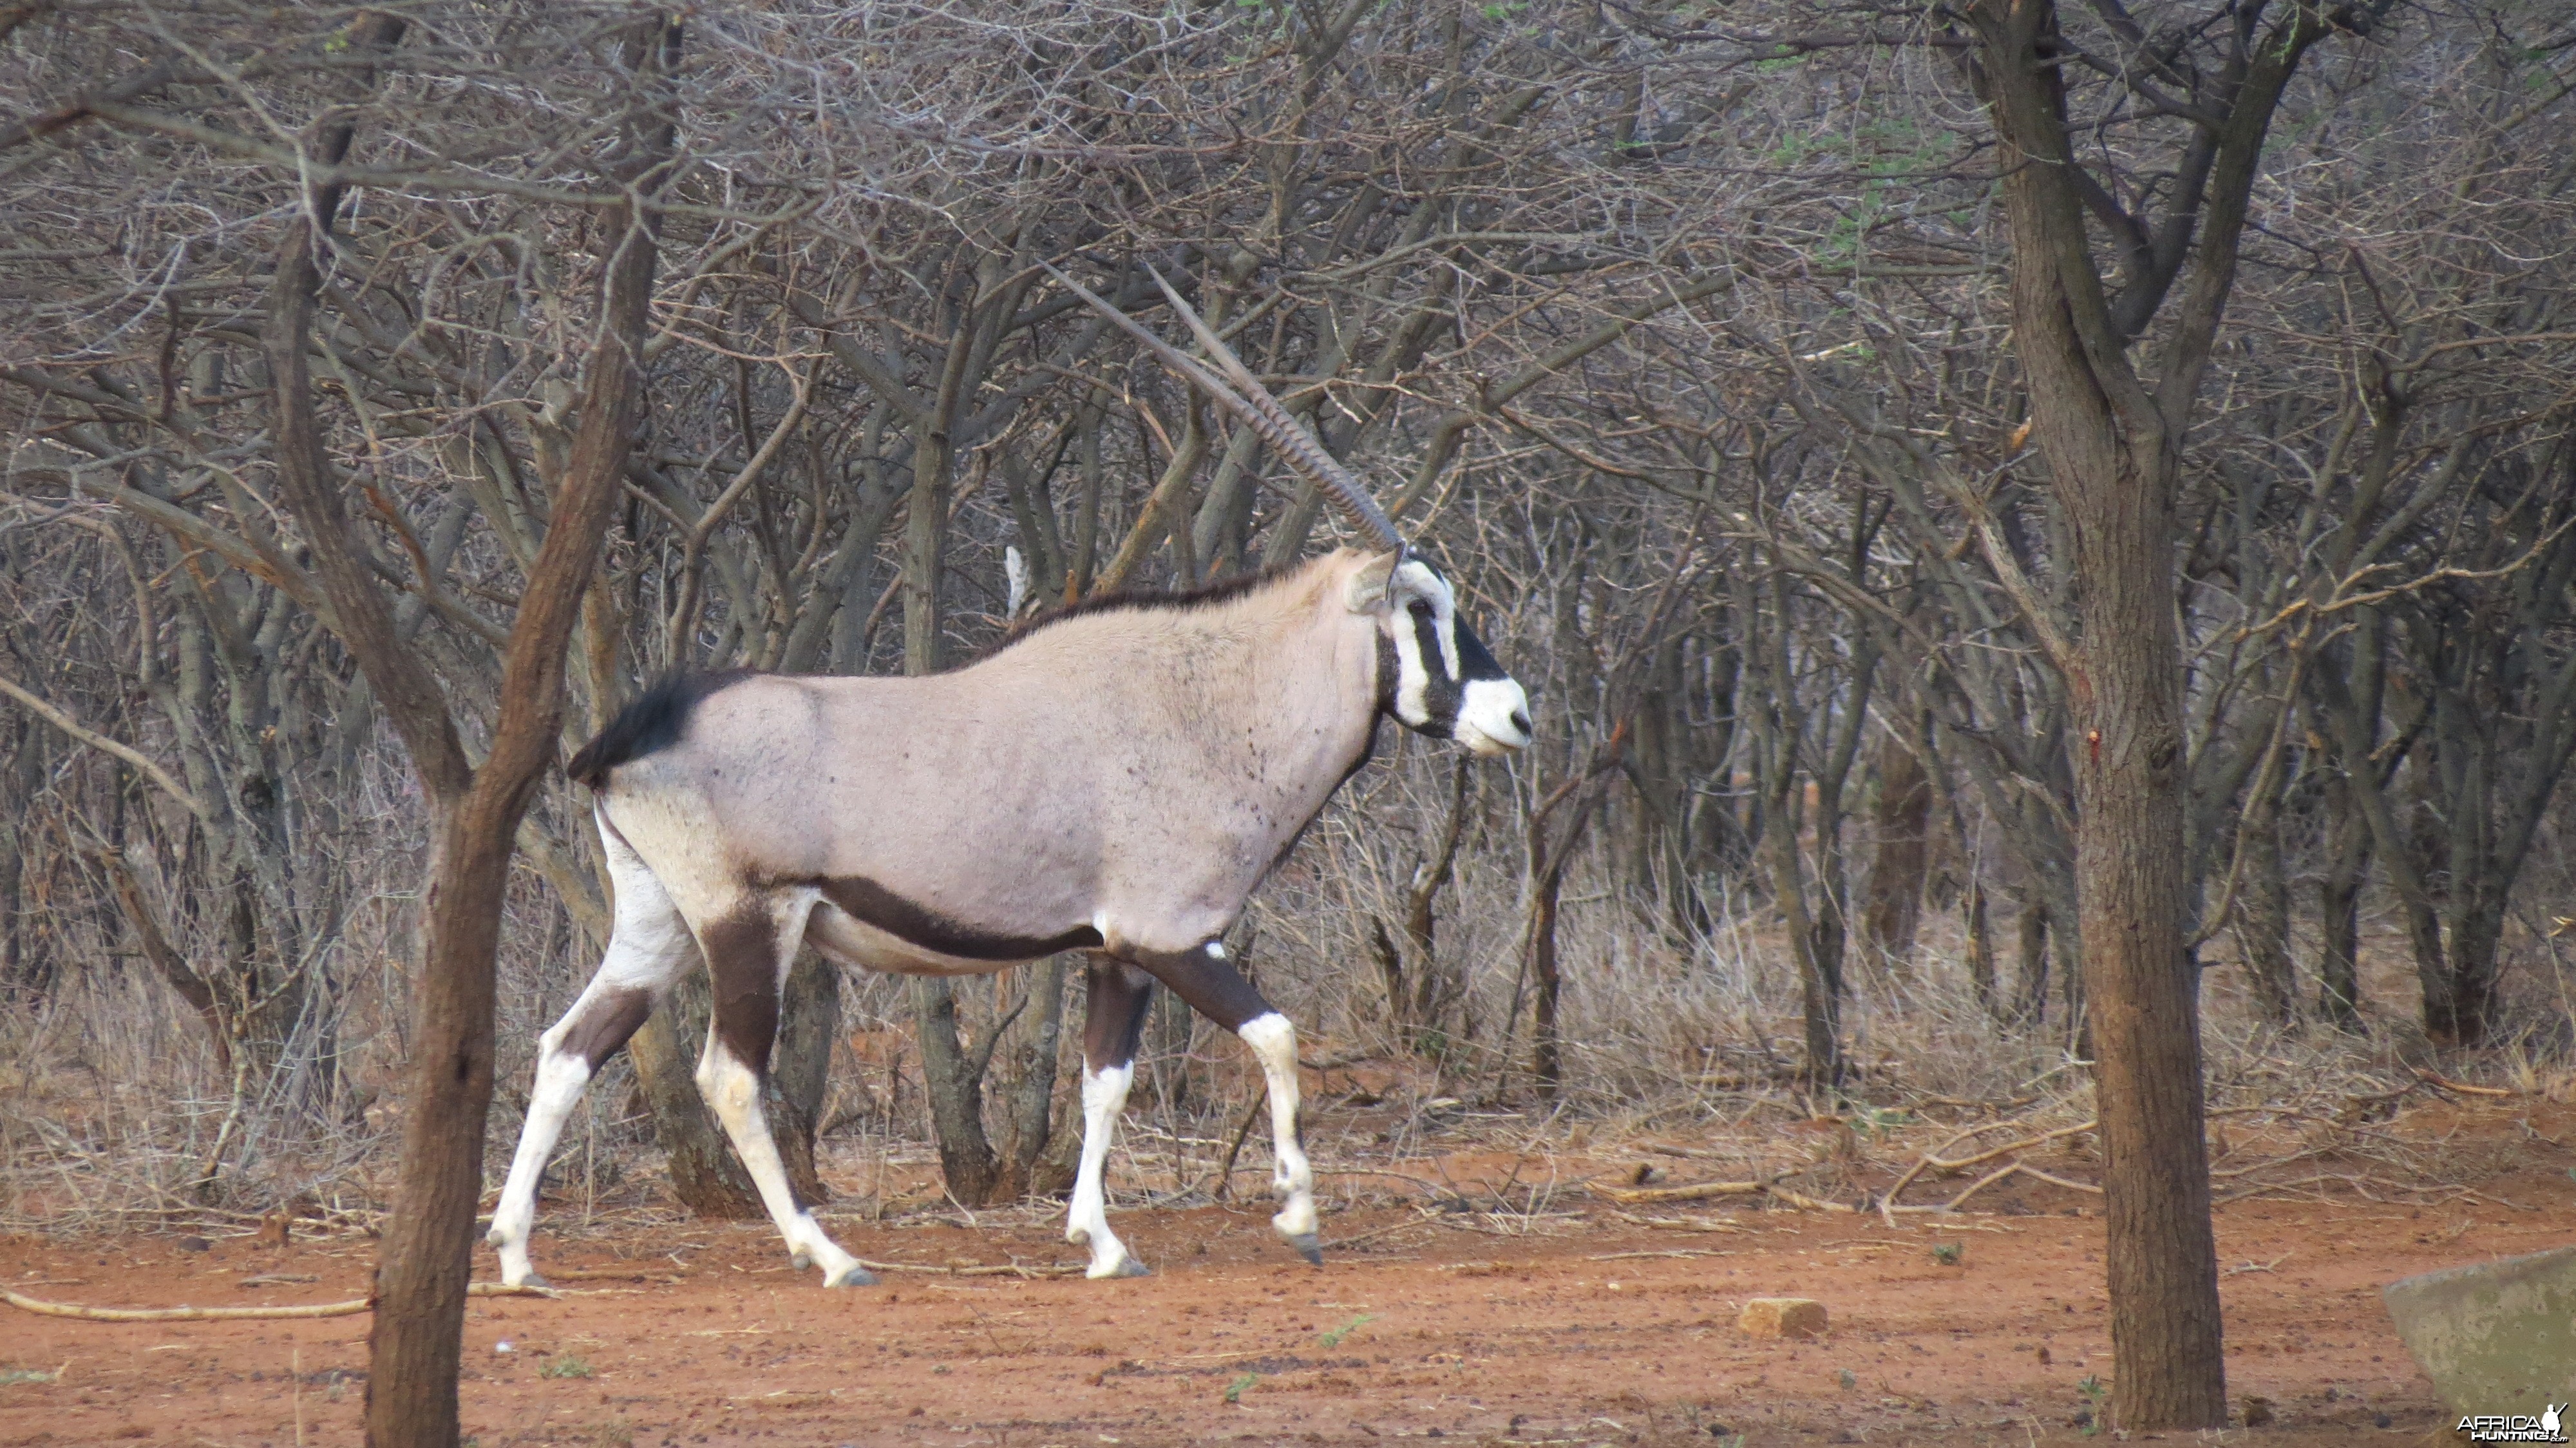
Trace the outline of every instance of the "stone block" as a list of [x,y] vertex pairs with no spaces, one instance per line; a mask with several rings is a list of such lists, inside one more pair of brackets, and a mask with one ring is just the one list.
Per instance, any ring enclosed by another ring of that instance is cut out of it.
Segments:
[[2576,1401],[2576,1246],[2427,1273],[2388,1284],[2382,1295],[2402,1341],[2456,1415],[2541,1415],[2550,1406]]
[[1739,1318],[1739,1326],[1747,1335],[1760,1338],[1810,1338],[1822,1335],[1828,1326],[1828,1312],[1821,1302],[1802,1298],[1756,1298],[1746,1302]]

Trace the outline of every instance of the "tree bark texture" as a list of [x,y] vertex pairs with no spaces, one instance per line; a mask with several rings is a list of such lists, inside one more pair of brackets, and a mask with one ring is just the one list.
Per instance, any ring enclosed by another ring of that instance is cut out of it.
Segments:
[[1762,853],[1769,872],[1774,899],[1781,911],[1800,979],[1806,1080],[1818,1085],[1836,1084],[1842,1076],[1839,1029],[1843,990],[1839,959],[1825,957],[1819,949],[1818,934],[1808,911],[1803,864],[1796,841],[1796,814],[1785,798],[1775,797],[1766,819]]
[[913,977],[908,983],[922,1052],[923,1075],[947,1192],[960,1204],[971,1208],[992,1204],[1001,1179],[1000,1159],[992,1146],[983,1121],[981,1090],[985,1061],[963,1046],[958,1029],[954,984],[945,977]]
[[1971,879],[1964,903],[1967,965],[1973,993],[1980,1005],[1999,1018],[2005,1014],[1997,993],[1993,948],[1990,931],[1987,893],[1981,880]]
[[[308,352],[337,187],[309,188],[304,212],[280,241],[263,334],[275,415],[274,444],[280,489],[304,532],[332,628],[359,664],[388,720],[404,740],[431,810],[429,864],[414,985],[415,1023],[398,1180],[377,1264],[365,1423],[374,1448],[451,1448],[458,1440],[457,1390],[465,1299],[492,1083],[495,968],[501,910],[518,825],[557,746],[567,648],[644,410],[643,353],[657,244],[649,214],[615,216],[600,325],[589,356],[579,427],[504,648],[498,707],[483,764],[470,763],[444,692],[396,628],[391,603],[352,530],[314,403]],[[620,179],[640,188],[669,151],[671,129],[637,95],[629,101]],[[631,72],[667,71],[678,50],[678,27],[648,16],[630,32],[624,52]],[[402,21],[368,15],[348,32],[360,53],[388,49],[402,37]],[[347,157],[355,126],[345,121],[325,128],[318,151],[334,165]]]
[[1928,865],[1933,796],[1932,782],[1919,757],[1892,731],[1881,739],[1878,766],[1878,796],[1875,813],[1876,837],[1863,920],[1868,948],[1892,975],[1902,978],[1910,974]]
[[2013,1018],[2019,1022],[2036,1027],[2045,1020],[2050,969],[2050,913],[2044,900],[2034,890],[2024,893],[2016,924],[2016,953],[2017,969],[2013,1002]]
[[1528,921],[1529,957],[1534,989],[1532,1071],[1542,1095],[1552,1098],[1560,1091],[1563,1075],[1561,1024],[1562,977],[1558,954],[1557,929],[1563,869],[1553,869],[1543,872],[1533,883]]
[[830,1191],[820,1178],[816,1157],[831,1060],[842,1020],[839,970],[810,949],[802,951],[792,966],[782,992],[779,1038],[772,1053],[768,1115],[798,1197],[815,1206],[830,1200]]
[[2277,797],[2253,802],[2241,825],[2236,932],[2251,991],[2266,1021],[2285,1029],[2298,1023],[2299,1012],[2290,936],[2290,891],[2282,859],[2280,810]]
[[[2049,0],[1979,0],[1968,13],[1978,41],[1978,83],[1995,128],[2011,235],[2014,341],[2029,392],[2033,436],[2053,480],[2081,599],[2079,638],[2047,637],[2052,660],[2068,680],[2075,729],[2076,913],[2105,1158],[2106,1248],[2118,1424],[2131,1430],[2223,1426],[2227,1410],[2206,1140],[2196,972],[2184,945],[2187,908],[2182,660],[2174,599],[2175,521],[2181,443],[2232,280],[2249,196],[2274,107],[2303,50],[2324,32],[2312,11],[2293,11],[2278,34],[2246,34],[2229,58],[2231,84],[2209,96],[2224,109],[2194,140],[2195,191],[2163,225],[2198,246],[2128,252],[2117,296],[2109,294],[2088,233],[2080,161],[2069,133],[2063,41]],[[2189,261],[2190,274],[2173,332],[2159,344],[2154,387],[2134,372],[2128,351]]]
[[1372,947],[1387,995],[1390,1019],[1407,1051],[1437,1057],[1444,1048],[1445,1037],[1439,1024],[1459,995],[1458,982],[1441,968],[1437,953],[1436,897],[1452,878],[1467,819],[1471,761],[1462,755],[1453,766],[1449,807],[1440,840],[1431,856],[1418,862],[1406,889],[1402,945],[1381,918],[1371,917]]
[[2350,799],[2348,784],[2340,779],[2330,782],[2325,793],[2327,816],[2325,857],[2317,889],[2321,941],[2317,966],[2321,1015],[2338,1029],[2352,1031],[2359,1029],[2361,996],[2358,978],[2359,903],[2368,868],[2368,825]]
[[[1553,1098],[1563,1081],[1563,1045],[1561,1031],[1562,978],[1557,933],[1563,877],[1594,813],[1604,800],[1627,742],[1624,723],[1594,755],[1583,771],[1561,783],[1533,808],[1527,825],[1524,942],[1526,968],[1534,989],[1532,1071],[1543,1095]],[[1506,1021],[1506,1042],[1515,1023]],[[1512,1008],[1516,1017],[1519,1003],[1517,993]]]
[[[961,382],[975,345],[974,295],[970,290],[949,302],[951,329],[937,394],[927,399],[915,423],[914,477],[907,510],[902,576],[905,672],[914,677],[938,672],[944,663],[940,598],[955,423]],[[944,977],[916,977],[908,983],[932,1123],[949,1194],[969,1207],[991,1204],[1001,1183],[1000,1162],[984,1125],[981,1088],[984,1064],[963,1046],[958,1029],[955,984]],[[953,289],[973,287],[974,277],[952,274],[942,282]]]
[[1060,1053],[1066,1037],[1063,1029],[1066,980],[1072,956],[1061,953],[1027,968],[1028,1009],[1035,1011],[1033,1023],[1009,1050],[1003,1138],[999,1151],[1004,1199],[1055,1194],[1069,1187],[1073,1179],[1071,1153],[1050,1151],[1056,1136],[1056,1090]]

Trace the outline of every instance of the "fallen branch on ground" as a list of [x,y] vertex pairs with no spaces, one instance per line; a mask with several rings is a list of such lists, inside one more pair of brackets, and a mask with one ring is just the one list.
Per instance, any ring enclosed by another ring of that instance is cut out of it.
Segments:
[[1705,1200],[1724,1196],[1761,1195],[1804,1209],[1848,1213],[1861,1210],[1855,1206],[1814,1197],[1780,1186],[1781,1176],[1763,1180],[1709,1182],[1670,1187],[1620,1188],[1596,1181],[1587,1185],[1593,1193],[1626,1203],[1657,1203]]
[[[329,1303],[271,1307],[244,1307],[104,1308],[44,1301],[0,1287],[0,1301],[36,1315],[91,1321],[134,1322],[312,1319],[356,1315],[372,1311],[372,1300],[363,1298]],[[515,1287],[486,1282],[469,1285],[468,1296],[535,1296],[553,1298],[559,1294],[534,1286]]]
[[990,1265],[947,1266],[930,1264],[890,1262],[860,1259],[860,1265],[871,1271],[879,1271],[965,1277],[1012,1276],[1026,1278],[1080,1276],[1086,1269],[1082,1264],[1051,1264],[1044,1266],[1027,1266],[1017,1263]]
[[2450,1079],[2421,1067],[2415,1067],[2414,1074],[2425,1083],[2442,1090],[2465,1095],[2492,1098],[2508,1098],[2518,1093],[2509,1089],[2475,1085]]
[[1664,1229],[1711,1233],[1739,1234],[1747,1229],[1734,1222],[1662,1217],[1647,1217],[1625,1212],[1613,1212],[1612,1216],[1636,1225]]
[[1622,1188],[1598,1182],[1587,1184],[1593,1193],[1626,1203],[1650,1203],[1695,1201],[1727,1196],[1762,1194],[1770,1189],[1770,1182],[1756,1180],[1752,1181],[1716,1181],[1668,1187]]

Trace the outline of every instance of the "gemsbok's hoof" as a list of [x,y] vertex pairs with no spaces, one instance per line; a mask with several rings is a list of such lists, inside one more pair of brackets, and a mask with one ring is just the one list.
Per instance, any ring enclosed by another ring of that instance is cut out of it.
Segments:
[[857,1262],[853,1261],[845,1267],[825,1277],[823,1286],[827,1289],[855,1286],[874,1286],[877,1280],[874,1275]]
[[1122,1256],[1114,1266],[1104,1270],[1095,1268],[1087,1271],[1086,1275],[1095,1280],[1147,1277],[1153,1275],[1152,1270],[1140,1261],[1131,1256]]
[[1290,1245],[1309,1263],[1319,1267],[1323,1265],[1323,1258],[1319,1236],[1314,1233],[1306,1233],[1288,1239]]

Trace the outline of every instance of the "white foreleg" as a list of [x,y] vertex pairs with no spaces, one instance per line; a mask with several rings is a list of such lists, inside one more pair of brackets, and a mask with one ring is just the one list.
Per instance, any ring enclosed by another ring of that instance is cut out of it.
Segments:
[[1311,1165],[1303,1149],[1298,1120],[1300,1094],[1294,1026],[1282,1015],[1273,1010],[1245,1022],[1237,1032],[1261,1061],[1265,1077],[1274,1136],[1274,1195],[1283,1204],[1272,1220],[1275,1229],[1310,1262],[1322,1263]]

